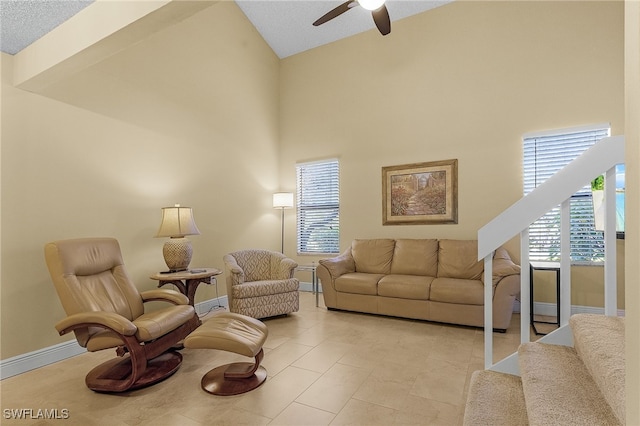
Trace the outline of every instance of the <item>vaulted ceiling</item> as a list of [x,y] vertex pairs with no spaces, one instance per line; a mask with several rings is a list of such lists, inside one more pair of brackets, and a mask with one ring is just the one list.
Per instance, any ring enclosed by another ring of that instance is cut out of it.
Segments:
[[[369,30],[375,30],[375,26],[370,12],[361,7],[356,7],[340,16],[318,27],[311,26],[315,20],[343,2],[331,0],[236,0],[237,4],[277,55],[283,58]],[[16,54],[61,24],[92,4],[95,0],[0,0],[0,51],[10,54]],[[453,0],[387,0],[386,4],[391,20],[392,33],[387,37],[393,36],[393,22],[398,20],[448,3]]]

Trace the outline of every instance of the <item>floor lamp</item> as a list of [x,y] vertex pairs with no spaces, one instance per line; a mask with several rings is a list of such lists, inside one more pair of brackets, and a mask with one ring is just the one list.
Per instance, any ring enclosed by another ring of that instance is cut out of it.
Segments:
[[287,192],[279,192],[273,194],[273,208],[281,210],[281,253],[284,253],[284,210],[287,209],[293,208],[294,204],[294,194]]

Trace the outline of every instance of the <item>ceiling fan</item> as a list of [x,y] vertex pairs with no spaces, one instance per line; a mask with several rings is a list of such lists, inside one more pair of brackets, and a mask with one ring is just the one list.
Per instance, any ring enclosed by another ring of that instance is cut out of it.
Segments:
[[321,17],[313,23],[314,26],[318,26],[327,22],[346,12],[352,8],[359,5],[372,12],[373,19],[378,29],[383,36],[389,34],[391,30],[390,18],[385,4],[385,0],[348,0],[330,11]]

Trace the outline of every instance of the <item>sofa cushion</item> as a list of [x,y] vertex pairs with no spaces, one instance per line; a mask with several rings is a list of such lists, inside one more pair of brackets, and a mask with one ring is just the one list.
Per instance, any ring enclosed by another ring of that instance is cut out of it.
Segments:
[[335,280],[335,287],[338,292],[341,292],[359,294],[376,295],[378,282],[384,275],[382,274],[375,274],[361,273],[355,272],[357,273],[348,273],[341,276]]
[[430,300],[437,302],[452,303],[470,305],[484,305],[484,285],[480,280],[476,280],[449,278],[435,278],[431,284],[430,293]]
[[390,274],[411,275],[428,276],[437,277],[438,249],[438,241],[435,239],[400,239],[396,240]]
[[478,246],[476,240],[439,240],[438,265],[438,272],[437,277],[459,278],[463,279],[480,280],[482,276],[484,268],[483,261],[478,261]]
[[247,282],[235,285],[231,289],[233,298],[243,299],[244,298],[252,298],[278,294],[298,291],[299,285],[299,281],[295,277],[290,279],[278,280],[267,280]]
[[389,274],[395,244],[395,240],[391,239],[377,239],[359,240],[357,239],[352,242],[351,252],[356,265],[356,272],[376,274]]
[[430,286],[435,277],[431,276],[403,275],[391,274],[383,277],[378,284],[378,295],[386,297],[421,300],[429,300]]

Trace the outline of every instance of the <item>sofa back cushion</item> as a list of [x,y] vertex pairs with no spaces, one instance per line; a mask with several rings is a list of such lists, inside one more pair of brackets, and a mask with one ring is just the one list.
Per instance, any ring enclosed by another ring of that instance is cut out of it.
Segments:
[[427,276],[433,277],[437,277],[438,259],[438,241],[435,239],[396,239],[395,246],[391,268],[391,274]]
[[372,273],[377,274],[386,274],[390,273],[391,265],[395,244],[395,240],[391,239],[357,239],[352,241],[352,246],[351,248],[352,256],[355,262],[356,272]]
[[483,261],[477,261],[478,251],[477,240],[439,240],[438,265],[438,277],[454,278],[479,280],[482,276],[484,267]]

